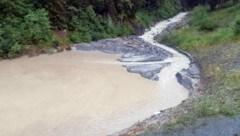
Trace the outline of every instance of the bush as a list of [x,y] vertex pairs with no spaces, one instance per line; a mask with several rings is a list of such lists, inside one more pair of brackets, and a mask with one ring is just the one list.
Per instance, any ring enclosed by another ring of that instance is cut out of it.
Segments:
[[200,117],[207,117],[218,114],[220,109],[219,110],[219,106],[217,102],[214,98],[212,98],[208,97],[210,98],[205,98],[201,100],[197,106],[195,107],[195,111],[199,118]]
[[233,24],[233,30],[235,35],[239,35],[240,33],[240,16],[237,16],[234,21]]
[[199,28],[200,30],[211,31],[216,30],[214,29],[218,28],[218,25],[214,20],[207,17],[203,19],[201,19],[203,20],[198,23],[200,23]]
[[181,9],[180,6],[176,1],[172,0],[164,0],[160,6],[157,11],[158,18],[162,19],[166,19],[174,15],[175,14],[177,14],[180,10]]
[[[23,40],[21,34],[22,36],[22,31],[19,26],[20,24],[21,26],[21,20],[20,20],[16,18],[7,18],[3,20],[1,20],[0,25],[0,57],[3,58],[7,58],[9,57],[9,53],[11,52],[11,54],[14,52],[10,50],[13,48],[11,47],[17,44]],[[14,51],[15,55],[17,53],[21,50],[18,50],[18,52]],[[12,57],[13,55],[10,55]]]
[[137,22],[144,28],[150,27],[149,26],[150,24],[162,19],[166,19],[171,17],[176,14],[180,11],[180,6],[176,1],[172,0],[164,0],[159,3],[161,5],[156,5],[156,8],[150,10],[148,9],[142,9],[136,12],[135,17]]
[[23,23],[21,27],[21,28],[23,32],[24,44],[35,44],[33,45],[39,44],[43,42],[46,42],[50,40],[52,36],[51,32],[51,28],[50,23],[48,18],[47,13],[45,10],[39,10],[35,11],[32,11],[27,15],[24,17]]
[[105,24],[104,23],[96,14],[92,6],[89,6],[85,11],[81,9],[77,9],[75,12],[76,15],[72,18],[69,25],[73,29],[73,33],[71,33],[70,38],[71,41],[76,43],[77,42],[89,42],[92,40],[97,40],[105,36],[100,35],[105,33],[104,28]]
[[70,36],[70,40],[75,43],[88,42],[90,42],[92,39],[91,35],[86,33],[84,33],[77,31],[75,31],[71,33]]
[[143,11],[138,11],[135,16],[135,17],[137,21],[143,28],[147,28],[154,20],[155,17],[150,13],[146,10],[141,10]]
[[25,18],[11,17],[12,18],[7,17],[0,20],[0,57],[3,58],[7,58],[16,56],[24,50],[24,45],[36,45],[44,42],[48,42],[51,38],[51,30],[50,23],[48,19],[47,14],[44,10],[40,10],[36,11],[32,11],[28,14],[23,17]]
[[18,55],[18,53],[20,53],[21,52],[23,48],[22,45],[21,45],[17,43],[15,43],[11,48],[8,54],[7,54],[9,58],[12,58]]
[[126,24],[121,25],[117,26],[116,26],[118,33],[117,32],[118,35],[116,36],[122,36],[129,35],[133,34],[133,29],[131,25],[126,23]]
[[200,6],[196,7],[193,11],[191,21],[191,25],[196,27],[200,30],[207,31],[211,31],[215,30],[218,26],[217,22],[214,19],[210,18],[207,12],[209,8],[210,7],[204,6]]
[[97,40],[105,38],[110,38],[118,36],[128,35],[133,33],[133,31],[131,25],[126,24],[118,25],[110,21],[108,22],[104,20],[101,16],[97,16],[92,6],[90,6],[85,10],[79,9],[75,9],[74,11],[76,15],[72,18],[69,24],[70,28],[74,31],[70,34],[70,40],[75,43],[88,42],[92,41],[93,40]]

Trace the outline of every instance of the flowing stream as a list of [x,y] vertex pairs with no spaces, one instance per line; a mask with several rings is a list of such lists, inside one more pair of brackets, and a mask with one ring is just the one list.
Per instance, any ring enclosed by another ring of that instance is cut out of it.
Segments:
[[[159,112],[159,111],[176,106],[189,97],[189,91],[177,82],[176,73],[188,68],[190,61],[187,57],[171,48],[154,41],[154,37],[166,29],[171,24],[182,20],[188,13],[181,13],[170,19],[158,23],[147,32],[140,36],[144,41],[161,48],[172,54],[172,56],[167,58],[162,61],[123,62],[117,61],[120,55],[103,53],[94,51],[90,52],[76,51],[65,52],[51,55],[42,55],[30,58],[24,57],[12,60],[6,60],[0,61],[0,84],[1,88],[0,93],[0,135],[5,136],[100,136],[109,135],[122,130]],[[158,81],[153,81],[142,77],[137,74],[130,73],[121,65],[156,64],[163,64],[168,63],[158,74]]]
[[[172,48],[169,47],[162,44],[157,43],[154,39],[154,37],[158,34],[162,33],[167,27],[170,24],[181,21],[188,13],[179,13],[179,14],[172,18],[161,22],[157,24],[153,27],[147,32],[140,36],[143,40],[161,48],[173,54],[173,57],[170,57],[163,61],[164,62],[171,62],[171,64],[167,67],[165,68],[158,74],[159,78],[159,86],[160,90],[167,90],[169,91],[165,93],[171,92],[169,93],[171,94],[178,91],[185,92],[186,90],[186,88],[185,88],[177,81],[176,76],[177,73],[184,69],[188,69],[190,65],[190,61],[189,58],[182,54]],[[164,98],[168,99],[167,97]]]

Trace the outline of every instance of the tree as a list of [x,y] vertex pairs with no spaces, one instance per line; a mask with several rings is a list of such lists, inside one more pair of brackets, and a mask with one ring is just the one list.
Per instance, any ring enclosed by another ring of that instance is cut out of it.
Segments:
[[46,42],[50,40],[51,38],[51,26],[49,21],[48,16],[46,11],[42,9],[39,10],[30,12],[29,14],[24,17],[23,24],[22,22],[21,28],[23,32],[24,44],[37,45],[42,42]]
[[68,9],[67,0],[50,0],[52,1],[44,0],[38,0],[38,1],[40,8],[45,8],[49,13],[50,19],[53,26],[53,28],[58,29],[65,29],[67,28],[67,24],[66,26],[69,16],[68,17],[69,12],[68,14]]

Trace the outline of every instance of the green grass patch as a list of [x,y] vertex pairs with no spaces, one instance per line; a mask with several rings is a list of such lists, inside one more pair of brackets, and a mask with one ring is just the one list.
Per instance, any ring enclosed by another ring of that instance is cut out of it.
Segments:
[[207,12],[207,8],[201,7],[196,8],[193,12],[189,26],[175,31],[172,31],[169,35],[164,38],[163,39],[164,42],[172,44],[178,46],[182,49],[187,51],[198,50],[198,48],[203,48],[207,46],[210,46],[220,44],[224,44],[232,42],[234,42],[240,39],[240,17],[236,16],[240,13],[240,4],[236,5],[236,6],[220,10],[213,12]]

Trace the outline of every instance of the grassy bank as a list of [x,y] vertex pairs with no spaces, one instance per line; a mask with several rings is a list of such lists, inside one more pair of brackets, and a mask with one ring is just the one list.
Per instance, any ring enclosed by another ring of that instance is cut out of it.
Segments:
[[185,112],[180,114],[173,119],[162,128],[159,128],[158,125],[154,126],[152,130],[147,130],[144,135],[153,135],[153,132],[159,131],[159,134],[166,135],[173,135],[192,124],[199,118],[205,118],[214,116],[229,117],[233,117],[240,114],[240,47],[239,22],[240,5],[236,5],[236,6],[211,12],[207,12],[207,7],[197,7],[193,12],[191,18],[190,25],[178,30],[173,31],[162,40],[166,43],[178,46],[181,49],[190,53],[193,57],[200,65],[202,78],[201,76],[202,87],[200,89],[202,95],[195,99],[189,104],[184,106]]
[[171,32],[163,41],[177,46],[186,51],[194,51],[199,49],[200,48],[207,48],[210,46],[219,44],[232,43],[237,41],[240,39],[239,32],[239,24],[240,16],[238,16],[240,13],[240,6],[238,3],[238,5],[228,8],[220,10],[213,12],[208,12],[208,7],[196,7],[192,13],[192,17],[190,22],[190,26]]

